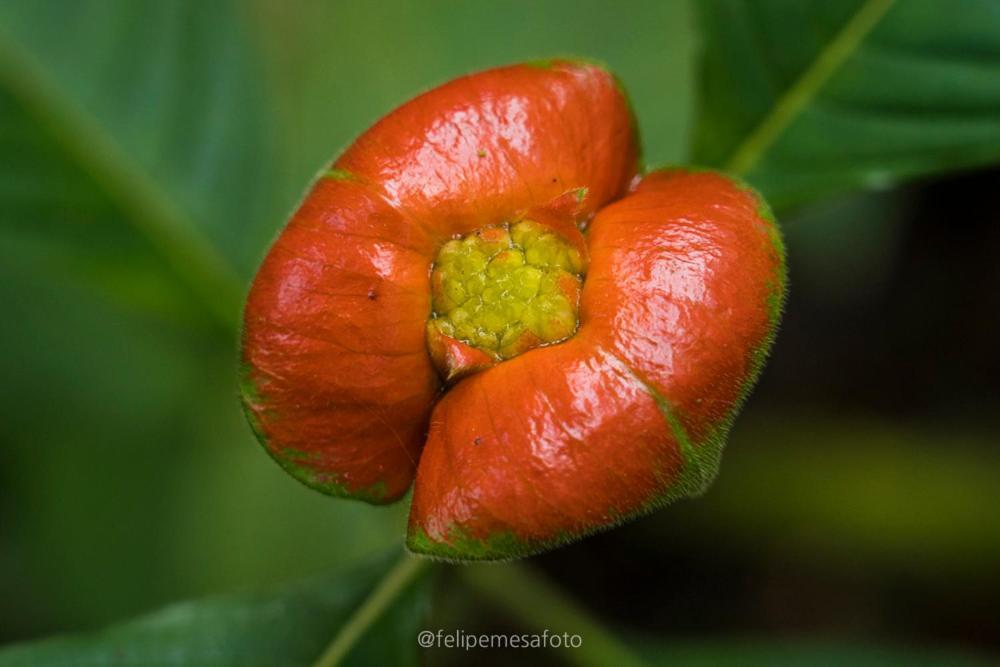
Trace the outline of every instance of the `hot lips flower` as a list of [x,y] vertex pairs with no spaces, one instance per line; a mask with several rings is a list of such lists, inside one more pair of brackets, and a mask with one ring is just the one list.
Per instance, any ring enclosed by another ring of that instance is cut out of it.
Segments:
[[748,187],[720,173],[688,169],[639,172],[637,137],[627,100],[611,73],[588,63],[556,61],[501,68],[454,80],[399,107],[360,137],[317,181],[267,255],[248,295],[242,342],[242,395],[248,418],[265,449],[292,475],[324,493],[379,503],[395,502],[414,484],[407,543],[416,552],[457,559],[494,559],[533,553],[626,520],[680,497],[700,494],[714,478],[728,427],[761,366],[778,320],[785,287],[783,249],[767,205]]

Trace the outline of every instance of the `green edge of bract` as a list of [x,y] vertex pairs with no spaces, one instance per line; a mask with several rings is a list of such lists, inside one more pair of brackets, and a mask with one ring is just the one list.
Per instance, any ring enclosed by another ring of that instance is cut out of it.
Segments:
[[344,169],[336,168],[332,168],[322,172],[320,177],[343,181],[350,180],[354,180],[355,176],[351,172]]
[[312,489],[333,497],[358,500],[375,505],[380,505],[395,502],[396,498],[387,498],[387,490],[384,482],[380,481],[372,486],[352,491],[343,483],[331,478],[332,474],[319,471],[308,465],[309,454],[290,447],[277,451],[270,445],[259,420],[251,405],[261,403],[262,399],[249,364],[241,363],[239,374],[239,383],[242,408],[253,433],[265,452],[283,469],[296,480]]
[[[560,547],[578,540],[594,531],[579,533],[565,532],[544,540],[532,540],[519,537],[511,531],[502,531],[483,538],[474,537],[457,525],[449,527],[447,540],[439,542],[434,540],[421,528],[411,529],[408,533],[406,543],[407,550],[416,555],[451,562],[488,561],[501,561],[518,559]],[[607,526],[617,525],[617,521]]]
[[665,502],[658,500],[659,504],[670,502],[678,497],[695,497],[707,490],[718,473],[725,444],[735,420],[760,377],[775,339],[786,300],[788,279],[785,247],[779,226],[771,208],[758,190],[740,178],[714,168],[669,166],[659,168],[653,171],[674,170],[695,173],[707,172],[716,174],[732,182],[740,189],[750,194],[757,203],[756,215],[768,224],[768,237],[778,256],[778,270],[774,280],[769,283],[770,293],[767,299],[769,320],[768,332],[751,353],[750,367],[732,406],[724,417],[709,432],[700,443],[690,443],[693,454],[702,471],[708,473],[708,477],[703,477],[700,491],[695,492],[675,494],[668,491]]

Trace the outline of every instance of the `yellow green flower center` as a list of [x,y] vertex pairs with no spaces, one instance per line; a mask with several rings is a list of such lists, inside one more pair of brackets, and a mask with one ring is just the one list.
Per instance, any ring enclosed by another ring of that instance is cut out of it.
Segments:
[[485,352],[495,359],[507,359],[536,346],[557,342],[572,336],[578,327],[577,311],[584,264],[579,250],[551,230],[530,220],[486,227],[461,238],[448,241],[439,252],[431,276],[433,313],[428,324],[442,334],[461,341]]

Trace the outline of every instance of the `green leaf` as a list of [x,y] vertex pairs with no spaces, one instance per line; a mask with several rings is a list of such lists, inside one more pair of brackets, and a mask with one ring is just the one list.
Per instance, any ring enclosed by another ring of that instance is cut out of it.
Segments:
[[0,90],[0,149],[6,157],[0,167],[0,256],[5,264],[22,274],[71,279],[87,285],[120,304],[185,324],[196,323],[205,314],[186,285],[174,276],[170,266],[149,239],[129,229],[129,220],[82,168],[66,157],[55,140],[34,123],[23,107],[9,92]]
[[716,665],[739,665],[743,667],[769,667],[773,665],[794,665],[804,667],[836,667],[849,664],[855,667],[968,667],[990,665],[994,662],[952,651],[887,647],[862,644],[814,641],[784,641],[743,640],[739,641],[728,640],[699,643],[682,642],[658,647],[651,646],[643,651],[651,665],[697,667],[712,667]]
[[358,609],[385,574],[405,570],[390,604],[380,610],[380,614],[351,638],[343,665],[418,665],[416,636],[426,612],[429,590],[427,579],[415,580],[422,562],[404,556],[405,560],[391,570],[392,559],[381,558],[363,566],[308,580],[275,592],[232,595],[176,604],[152,614],[94,634],[21,644],[0,651],[0,667],[82,665],[153,667],[164,665],[259,667],[307,665],[317,659],[332,636],[355,617]]
[[1000,9],[993,0],[967,0],[959,4],[923,1],[855,0],[797,3],[774,0],[711,0],[699,4],[705,40],[694,156],[698,161],[743,174],[780,207],[856,188],[889,186],[906,178],[989,163],[1000,159]]
[[258,91],[258,76],[240,15],[229,3],[169,2],[117,0],[70,3],[7,2],[0,5],[0,149],[6,157],[0,171],[0,249],[10,255],[31,257],[37,270],[59,274],[63,269],[123,300],[174,314],[190,309],[189,301],[231,331],[239,314],[244,278],[256,262],[263,242],[278,216],[271,191],[264,187],[274,166],[267,130],[267,110]]
[[7,641],[53,632],[95,628],[178,599],[197,598],[221,591],[266,587],[344,565],[400,543],[406,516],[405,502],[386,509],[333,501],[294,482],[259,449],[235,398],[232,342],[227,339],[208,344],[198,332],[180,330],[91,295],[92,290],[44,280],[0,259],[0,297],[9,326],[0,326],[0,413],[4,426],[0,456],[0,506],[18,511],[0,511],[1,559],[5,564],[0,583],[0,633]]

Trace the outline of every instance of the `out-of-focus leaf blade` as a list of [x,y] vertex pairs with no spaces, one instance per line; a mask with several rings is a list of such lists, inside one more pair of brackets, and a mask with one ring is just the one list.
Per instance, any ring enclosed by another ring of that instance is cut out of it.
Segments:
[[794,665],[804,667],[837,667],[843,665],[858,667],[982,667],[996,663],[974,656],[946,650],[911,649],[847,643],[793,641],[783,642],[771,641],[729,641],[707,643],[680,643],[648,648],[642,652],[652,666],[713,667],[717,665],[739,665],[743,667],[769,667],[775,665]]
[[965,0],[957,4],[920,0],[894,3],[890,0],[836,0],[829,2],[789,2],[781,0],[710,0],[699,5],[705,40],[694,155],[698,161],[743,173],[778,206],[800,203],[837,192],[862,187],[883,187],[910,177],[985,164],[1000,159],[1000,6],[992,0]]
[[[338,629],[345,624],[390,567],[393,559],[379,559],[364,566],[305,581],[274,592],[232,595],[176,604],[149,615],[93,634],[14,645],[0,652],[0,667],[53,667],[57,665],[95,665],[125,667],[189,666],[208,667],[281,667],[312,664]],[[418,647],[415,639],[426,610],[429,586],[426,578],[411,582],[350,649],[344,665],[418,665]]]
[[0,583],[0,643],[45,633],[99,627],[176,599],[197,598],[219,591],[268,586],[353,562],[399,543],[406,508],[403,503],[385,508],[335,502],[293,481],[260,450],[235,399],[233,350],[222,340],[206,345],[203,336],[136,315],[102,299],[90,298],[90,290],[44,281],[10,257],[0,255],[0,298],[8,325],[0,327],[0,419],[0,559],[6,564]]
[[73,280],[87,285],[120,304],[189,324],[205,316],[191,290],[175,276],[166,260],[144,236],[130,232],[130,222],[84,171],[65,156],[56,141],[35,124],[15,98],[0,90],[0,149],[6,157],[0,165],[0,256],[6,265],[35,276]]
[[243,279],[258,258],[262,239],[276,217],[273,192],[261,186],[275,166],[264,120],[267,114],[240,12],[227,3],[117,1],[58,3],[13,2],[0,4],[0,150],[5,156],[0,185],[0,242],[18,252],[34,252],[46,259],[38,269],[58,274],[60,269],[71,268],[74,275],[126,299],[153,308],[193,302],[230,328],[238,316]]

